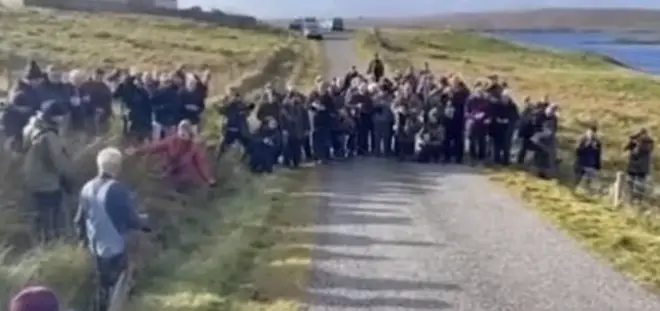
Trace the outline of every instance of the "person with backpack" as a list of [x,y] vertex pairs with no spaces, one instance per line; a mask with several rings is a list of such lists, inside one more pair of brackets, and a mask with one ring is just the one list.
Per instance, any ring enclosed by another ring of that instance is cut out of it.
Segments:
[[24,129],[24,160],[22,169],[25,185],[29,192],[36,210],[36,228],[42,242],[47,242],[57,238],[61,234],[63,219],[62,209],[64,193],[71,193],[73,176],[72,169],[73,165],[63,141],[58,132],[58,128],[63,121],[65,113],[63,106],[53,100],[44,103],[36,115],[31,118],[28,124]]
[[79,205],[74,220],[77,235],[84,246],[88,247],[96,265],[96,275],[98,283],[97,297],[98,310],[103,311],[107,310],[110,293],[122,274],[128,267],[125,236],[131,231],[151,232],[144,216],[140,216],[133,201],[133,195],[128,186],[119,181],[117,177],[120,173],[123,157],[122,153],[118,149],[110,147],[100,151],[96,159],[98,171],[98,175],[86,183],[80,191]]
[[211,175],[206,159],[204,146],[195,140],[195,136],[192,124],[187,120],[182,120],[178,126],[176,135],[169,136],[162,140],[138,149],[128,149],[126,154],[133,155],[162,155],[164,158],[164,165],[166,176],[174,185],[177,190],[183,192],[204,183],[210,186],[215,185],[216,181]]

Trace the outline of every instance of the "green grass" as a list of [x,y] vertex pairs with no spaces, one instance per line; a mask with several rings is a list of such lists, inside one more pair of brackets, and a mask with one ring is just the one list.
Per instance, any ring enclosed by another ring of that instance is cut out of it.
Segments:
[[[400,68],[413,64],[419,67],[427,60],[435,72],[460,74],[470,83],[489,74],[498,74],[509,82],[518,101],[528,95],[538,100],[547,93],[560,107],[560,136],[562,151],[571,154],[576,141],[591,121],[597,123],[604,148],[604,175],[610,175],[625,167],[626,156],[622,149],[629,135],[641,127],[647,127],[654,138],[660,137],[660,92],[656,78],[613,65],[607,58],[595,55],[536,49],[510,43],[474,33],[440,30],[410,30],[384,29],[378,38],[373,32],[362,32],[357,41],[364,56],[378,50],[391,66]],[[600,200],[586,198],[569,190],[563,181],[543,181],[523,172],[512,170],[496,170],[490,172],[492,178],[517,193],[535,209],[614,266],[641,283],[660,289],[660,256],[657,251],[660,246],[660,221],[656,213],[640,215],[627,209],[615,209]],[[652,162],[657,167],[660,163],[657,153]]]
[[288,38],[281,33],[265,30],[232,28],[174,18],[108,13],[103,14],[71,12],[52,10],[0,10],[0,69],[20,70],[28,57],[53,62],[67,68],[121,67],[126,68],[135,66],[143,70],[172,70],[177,64],[185,64],[193,70],[207,65],[216,75],[213,86],[221,87],[230,81],[237,79],[244,72],[258,67],[263,59],[276,47],[286,42]]
[[[266,238],[269,232],[263,225],[279,210],[277,206],[294,202],[288,194],[301,188],[307,180],[307,172],[283,173],[258,179],[243,170],[234,154],[213,165],[220,187],[211,191],[203,188],[193,196],[177,196],[167,192],[151,169],[147,159],[127,161],[123,178],[140,194],[142,208],[149,212],[155,231],[148,235],[138,235],[133,241],[138,250],[133,257],[141,271],[137,276],[138,293],[129,309],[152,310],[242,310],[251,303],[242,293],[242,283],[251,281],[258,257],[267,249],[260,240]],[[293,81],[305,88],[322,69],[318,43],[290,38],[272,31],[232,29],[170,18],[131,15],[68,13],[46,10],[34,11],[0,11],[0,45],[5,49],[10,47],[15,59],[31,57],[46,61],[53,61],[65,67],[128,66],[136,64],[143,69],[172,69],[177,63],[184,63],[194,70],[208,65],[215,77],[211,90],[211,95],[220,95],[230,83],[247,93],[269,81]],[[63,242],[41,249],[34,249],[29,202],[20,189],[18,168],[21,160],[1,162],[0,169],[12,182],[0,183],[0,244],[4,245],[0,262],[0,301],[6,302],[12,294],[27,283],[42,283],[55,288],[65,306],[86,310],[93,288],[90,284],[92,268],[87,251]],[[118,144],[116,136],[77,148],[78,183],[94,175],[94,154],[107,144]],[[219,138],[218,116],[209,108],[204,134],[212,144]],[[14,69],[21,66],[5,62],[0,67]],[[76,202],[68,202],[70,209]],[[283,191],[267,191],[275,188]]]

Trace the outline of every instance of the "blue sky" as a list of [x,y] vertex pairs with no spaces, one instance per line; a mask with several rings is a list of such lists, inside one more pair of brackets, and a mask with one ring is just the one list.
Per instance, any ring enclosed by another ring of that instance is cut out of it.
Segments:
[[470,12],[519,9],[530,9],[546,7],[617,7],[640,8],[660,8],[660,0],[489,0],[349,0],[211,0],[179,0],[179,7],[199,6],[206,9],[213,8],[251,15],[261,18],[275,18],[301,16],[309,15],[321,17],[344,16],[405,16],[440,13],[445,12]]

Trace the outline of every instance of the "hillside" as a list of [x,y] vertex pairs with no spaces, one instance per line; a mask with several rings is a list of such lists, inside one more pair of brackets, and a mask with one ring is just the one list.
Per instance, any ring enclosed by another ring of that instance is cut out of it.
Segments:
[[[169,72],[181,64],[194,73],[209,68],[212,74],[209,102],[203,132],[212,150],[220,135],[219,118],[213,106],[219,103],[216,96],[225,94],[226,88],[232,85],[247,93],[271,81],[310,82],[320,71],[321,62],[316,42],[295,39],[269,29],[239,29],[176,18],[131,14],[65,12],[57,10],[30,10],[10,11],[0,9],[0,78],[10,73],[18,79],[27,58],[37,59],[40,65],[56,64],[60,69],[124,68],[135,67],[140,70]],[[127,310],[215,310],[225,303],[230,303],[240,284],[250,277],[249,267],[259,245],[255,240],[261,231],[260,226],[273,212],[274,204],[289,204],[288,194],[305,182],[304,172],[257,178],[245,170],[232,151],[218,162],[209,154],[210,165],[219,184],[214,188],[201,187],[188,195],[173,193],[171,185],[164,181],[152,158],[131,158],[126,161],[123,178],[137,194],[141,210],[148,212],[153,232],[134,240],[139,247],[131,248],[140,272],[137,279],[138,289]],[[86,250],[65,239],[46,247],[38,247],[31,211],[20,181],[21,160],[0,149],[0,172],[6,177],[0,186],[0,301],[7,302],[10,296],[27,283],[41,283],[52,287],[60,296],[64,309],[87,310],[94,290],[91,278],[93,267]],[[108,145],[123,145],[115,133],[84,144],[72,137],[65,137],[76,166],[76,186],[95,175],[95,152]],[[67,196],[65,209],[68,219],[76,205],[76,196]],[[273,187],[281,189],[282,193],[267,192]]]
[[510,29],[531,30],[549,30],[553,29],[576,30],[625,29],[660,29],[660,10],[624,9],[580,9],[558,8],[556,9],[544,9],[524,11],[505,11],[482,13],[439,14],[392,19],[381,19],[365,18],[361,20],[351,20],[351,25],[364,25],[368,26],[377,25],[384,27],[449,27],[463,29],[496,30]]

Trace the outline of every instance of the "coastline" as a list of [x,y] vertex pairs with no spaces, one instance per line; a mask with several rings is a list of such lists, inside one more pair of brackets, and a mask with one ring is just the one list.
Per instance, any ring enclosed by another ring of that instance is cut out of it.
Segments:
[[[521,47],[535,49],[539,49],[561,53],[570,53],[580,55],[586,58],[598,58],[603,61],[612,65],[628,70],[630,70],[646,74],[655,75],[642,69],[633,66],[606,54],[592,51],[563,48],[549,45],[539,44],[535,44],[514,39],[501,35],[503,33],[528,33],[533,31],[523,30],[517,30],[511,31],[507,30],[489,31],[485,31],[473,31],[476,33],[493,38],[498,40],[502,40]],[[564,32],[558,31],[555,33],[563,33],[567,34],[572,33],[603,33],[604,31],[595,32],[595,31],[588,32],[572,30],[573,31]],[[552,33],[552,31],[546,31],[542,33]]]

